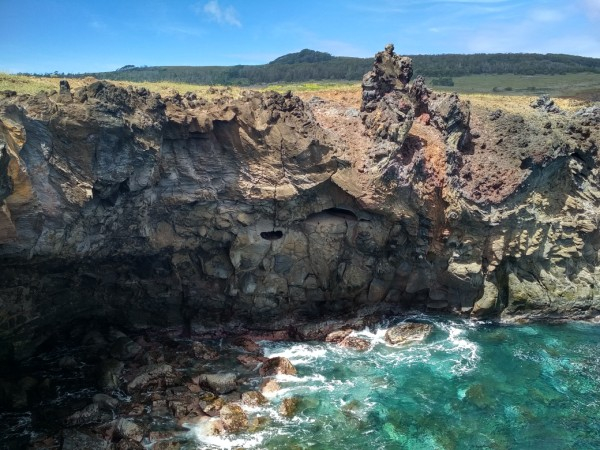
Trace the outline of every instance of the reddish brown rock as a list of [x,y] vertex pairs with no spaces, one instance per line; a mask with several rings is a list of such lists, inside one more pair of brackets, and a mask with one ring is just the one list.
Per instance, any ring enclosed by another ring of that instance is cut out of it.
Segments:
[[352,333],[352,329],[342,329],[344,330],[340,330],[334,331],[328,334],[325,339],[326,342],[335,343],[339,343],[342,341]]

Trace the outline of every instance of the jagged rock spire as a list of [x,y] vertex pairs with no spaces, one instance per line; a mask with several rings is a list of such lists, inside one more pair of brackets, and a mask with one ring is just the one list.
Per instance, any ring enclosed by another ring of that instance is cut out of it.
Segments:
[[394,53],[394,44],[388,44],[383,51],[376,54],[372,70],[364,75],[362,83],[362,103],[361,110],[366,111],[371,111],[375,108],[377,101],[386,94],[395,90],[404,90],[409,82],[413,74],[412,63],[412,59],[408,57],[402,57]]

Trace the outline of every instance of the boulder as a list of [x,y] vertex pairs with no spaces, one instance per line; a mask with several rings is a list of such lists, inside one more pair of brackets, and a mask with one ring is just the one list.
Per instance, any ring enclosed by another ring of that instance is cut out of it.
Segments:
[[292,397],[288,398],[285,398],[280,405],[279,412],[282,416],[289,418],[295,416],[299,403],[299,399],[296,397]]
[[217,394],[226,394],[233,391],[237,388],[237,375],[234,373],[219,373],[215,374],[203,374],[199,376],[199,385],[207,388],[211,391]]
[[249,355],[245,354],[243,355],[238,355],[237,359],[243,366],[251,370],[255,370],[269,358],[264,357]]
[[196,358],[206,360],[215,360],[219,358],[219,353],[215,350],[200,342],[193,342],[192,346],[194,355]]
[[530,103],[530,106],[535,109],[537,109],[543,112],[557,114],[562,112],[561,110],[548,95],[542,95]]
[[433,331],[433,327],[431,324],[406,322],[390,328],[386,331],[385,338],[386,342],[392,345],[400,345],[423,340]]
[[221,398],[212,393],[205,393],[199,397],[199,405],[203,412],[207,415],[213,417],[219,415],[219,412],[226,402]]
[[371,344],[369,340],[363,338],[348,336],[339,343],[340,347],[352,349],[358,351],[365,351],[371,348]]
[[225,430],[230,433],[238,433],[246,430],[249,425],[248,417],[240,405],[234,404],[226,404],[221,408],[220,417]]
[[115,359],[107,359],[101,363],[99,368],[100,374],[99,379],[99,383],[102,389],[109,391],[118,388],[120,383],[120,377],[124,367],[124,363]]
[[143,440],[145,433],[145,429],[140,425],[134,421],[130,419],[123,418],[119,419],[114,423],[116,431],[121,437],[126,438],[139,443]]
[[297,375],[297,370],[287,358],[283,357],[275,357],[269,359],[263,363],[259,370],[259,374],[262,376],[271,376],[280,374],[287,375]]
[[100,423],[107,420],[110,420],[111,416],[100,410],[99,405],[95,404],[91,404],[72,414],[66,418],[65,423],[70,426],[75,426],[88,424],[93,423]]
[[278,382],[272,379],[267,379],[269,380],[265,380],[261,386],[261,393],[264,395],[271,395],[275,393],[281,389],[281,387]]
[[99,406],[99,408],[104,410],[111,411],[117,408],[119,403],[118,400],[106,394],[99,393],[94,395],[93,399],[93,403]]
[[261,393],[257,391],[246,392],[242,393],[242,399],[241,397],[242,404],[249,406],[254,406],[254,407],[263,405],[269,402],[268,401],[267,398]]
[[330,333],[326,336],[325,341],[331,343],[339,343],[341,342],[352,333],[352,329],[344,329],[340,330],[337,330]]
[[239,337],[233,341],[233,344],[237,346],[241,347],[245,350],[250,353],[260,353],[261,349],[259,345],[253,340],[247,337]]
[[152,364],[141,367],[136,373],[133,379],[128,383],[127,388],[129,392],[146,389],[151,385],[163,382],[162,383],[171,386],[176,378],[176,374],[172,366],[165,364]]

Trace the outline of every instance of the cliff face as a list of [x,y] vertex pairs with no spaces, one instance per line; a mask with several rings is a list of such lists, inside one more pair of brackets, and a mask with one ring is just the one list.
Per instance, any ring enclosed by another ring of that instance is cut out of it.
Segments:
[[599,264],[600,170],[596,149],[600,138],[600,116],[596,108],[569,114],[532,109],[523,113],[470,108],[455,95],[431,94],[419,77],[411,84],[411,59],[397,57],[390,46],[377,55],[373,71],[364,77],[361,111],[316,98],[304,104],[297,96],[250,92],[237,99],[202,100],[191,94],[164,99],[143,89],[125,89],[100,81],[78,90],[32,96],[0,95],[0,337],[22,356],[59,328],[81,318],[99,317],[139,325],[211,326],[227,323],[269,328],[356,312],[408,306],[517,319],[594,317],[600,310]]

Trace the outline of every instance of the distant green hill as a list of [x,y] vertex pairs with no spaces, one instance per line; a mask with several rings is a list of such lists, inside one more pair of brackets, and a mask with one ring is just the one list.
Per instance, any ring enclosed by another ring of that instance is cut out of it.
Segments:
[[[336,57],[326,53],[305,49],[299,52],[284,55],[265,65],[208,66],[171,66],[137,67],[129,65],[112,72],[82,74],[66,76],[90,75],[99,78],[137,82],[146,81],[166,81],[197,84],[212,84],[248,86],[266,83],[299,82],[323,80],[341,80],[358,81],[372,66],[373,58]],[[429,77],[453,77],[488,74],[543,75],[590,72],[600,74],[600,59],[560,54],[473,54],[469,55],[451,54],[440,55],[413,55],[414,74]]]

